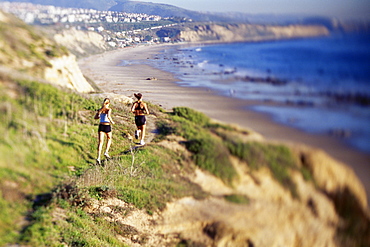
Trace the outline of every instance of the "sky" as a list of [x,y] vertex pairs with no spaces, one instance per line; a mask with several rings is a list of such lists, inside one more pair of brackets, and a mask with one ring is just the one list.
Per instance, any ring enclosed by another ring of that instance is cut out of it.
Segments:
[[169,4],[186,9],[200,11],[223,12],[234,12],[234,11],[252,14],[305,14],[347,18],[366,19],[370,20],[370,0],[135,0],[138,1]]

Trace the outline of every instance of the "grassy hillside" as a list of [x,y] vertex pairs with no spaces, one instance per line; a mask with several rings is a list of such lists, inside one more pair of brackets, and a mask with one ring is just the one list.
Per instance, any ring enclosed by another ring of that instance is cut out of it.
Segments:
[[[186,181],[171,179],[171,165],[179,163],[175,154],[154,145],[141,150],[130,152],[131,141],[121,135],[133,131],[132,116],[128,114],[128,106],[114,105],[118,124],[115,127],[115,138],[111,153],[114,158],[102,167],[93,166],[96,153],[96,135],[97,123],[93,121],[94,110],[100,106],[100,102],[76,94],[63,92],[49,85],[31,81],[14,81],[2,74],[1,81],[1,112],[5,117],[0,126],[2,134],[0,148],[0,185],[2,209],[0,213],[0,247],[7,243],[24,242],[33,246],[56,246],[62,242],[70,243],[81,241],[91,241],[91,246],[100,246],[99,241],[109,241],[100,239],[95,245],[92,236],[96,234],[94,229],[89,229],[86,236],[73,236],[74,232],[78,230],[78,223],[63,222],[68,225],[53,225],[52,211],[60,207],[67,209],[71,217],[78,217],[78,211],[82,212],[80,207],[89,203],[89,198],[99,198],[108,195],[119,197],[139,208],[146,208],[148,212],[164,207],[165,203],[173,197],[180,197],[186,195],[203,195],[193,185]],[[114,229],[106,229],[102,234],[104,239],[114,233]],[[94,228],[93,218],[91,218],[90,227]],[[167,165],[168,169],[162,169]]]
[[[328,205],[336,210],[333,214],[340,216],[340,223],[330,222],[329,226],[336,229],[335,241],[340,246],[366,246],[369,242],[369,220],[352,191],[346,187],[332,194],[318,186],[310,168],[310,161],[301,153],[294,152],[286,146],[259,142],[252,142],[247,138],[252,134],[247,131],[216,123],[200,113],[188,108],[179,107],[165,113],[159,106],[150,105],[151,119],[155,127],[149,131],[156,134],[154,140],[142,148],[137,148],[130,137],[134,130],[133,116],[129,112],[129,106],[112,100],[113,116],[116,123],[113,127],[114,139],[110,154],[112,159],[103,161],[101,167],[95,164],[97,141],[97,121],[92,119],[103,99],[59,89],[26,76],[34,73],[34,66],[47,66],[49,57],[65,53],[64,49],[40,37],[30,28],[15,20],[8,20],[0,25],[1,58],[7,59],[16,73],[9,73],[1,67],[0,72],[0,181],[0,246],[18,245],[23,246],[127,246],[127,240],[144,247],[154,236],[164,242],[169,239],[165,246],[206,246],[201,242],[192,242],[180,230],[176,233],[150,235],[124,220],[134,213],[142,213],[137,218],[154,222],[166,210],[166,206],[183,198],[191,198],[198,202],[222,201],[222,205],[233,208],[242,205],[256,205],[246,191],[234,190],[237,182],[247,175],[252,179],[253,186],[261,186],[263,180],[268,180],[267,184],[273,184],[291,203],[307,210],[318,223],[322,221],[321,203],[311,198],[306,204],[299,192],[303,185],[298,185],[292,174],[301,178],[320,195],[325,194]],[[199,170],[232,192],[214,195],[195,180],[195,175]],[[201,224],[199,234],[206,234],[217,244],[218,228],[208,219]],[[262,201],[272,206],[275,202],[266,196]],[[286,207],[284,201],[278,203],[278,207]],[[33,66],[23,67],[28,62]],[[108,200],[112,202],[108,205],[103,204]],[[261,171],[266,173],[262,179]]]
[[[128,105],[114,105],[114,114],[117,124],[114,128],[115,138],[111,153],[113,160],[105,161],[102,167],[94,166],[97,123],[92,120],[94,110],[99,107],[101,99],[89,99],[77,94],[63,92],[50,85],[32,81],[24,81],[14,80],[3,75],[1,79],[1,112],[5,117],[0,126],[2,134],[0,148],[0,189],[2,196],[0,200],[3,209],[0,213],[0,246],[9,243],[22,243],[34,246],[58,246],[61,242],[73,246],[125,246],[115,238],[118,228],[105,220],[103,215],[88,215],[83,209],[89,206],[92,199],[115,197],[133,205],[137,208],[144,209],[150,214],[159,209],[163,209],[166,203],[174,199],[189,196],[204,198],[208,194],[182,176],[181,172],[193,170],[192,166],[175,152],[152,143],[143,149],[131,150],[133,143],[126,137],[133,132],[132,116],[128,114]],[[154,106],[150,107],[157,116],[160,133],[156,141],[164,140],[168,134],[180,135],[186,138],[185,146],[193,153],[191,157],[199,167],[210,171],[230,185],[237,175],[230,162],[228,149],[216,133],[228,130],[226,126],[214,125],[203,115],[186,108],[176,108],[173,115],[162,113]],[[62,219],[55,219],[55,215],[58,210],[64,211]],[[107,227],[101,228],[101,223]],[[212,155],[217,152],[217,156]]]
[[0,11],[0,65],[4,65],[8,67],[34,75],[40,75],[44,68],[50,65],[48,61],[53,58],[62,56],[68,54],[68,51],[64,48],[46,38],[42,33],[11,15]]
[[[315,182],[310,171],[302,166],[299,157],[284,146],[251,142],[236,138],[249,133],[234,128],[214,123],[204,115],[188,108],[176,108],[170,113],[162,112],[157,106],[151,105],[152,114],[156,116],[157,136],[154,141],[143,148],[134,149],[132,140],[128,138],[134,130],[133,117],[129,112],[129,106],[113,102],[115,124],[114,129],[114,141],[111,152],[112,159],[104,161],[101,167],[94,164],[97,142],[96,138],[97,122],[93,120],[94,110],[99,109],[101,98],[91,98],[57,89],[50,85],[32,81],[13,79],[3,74],[0,78],[1,115],[5,117],[0,123],[1,134],[0,141],[0,206],[0,246],[17,243],[29,246],[59,246],[64,243],[70,246],[126,246],[119,237],[135,236],[137,242],[144,246],[149,236],[140,234],[136,228],[111,220],[112,214],[98,213],[91,210],[98,201],[109,198],[121,200],[128,204],[130,209],[118,206],[113,210],[118,214],[130,214],[130,210],[141,209],[150,215],[164,209],[167,203],[183,197],[192,197],[201,200],[210,196],[187,177],[198,167],[215,175],[231,187],[239,178],[230,159],[233,156],[248,163],[252,173],[264,167],[269,169],[274,179],[289,191],[296,200],[300,200],[295,184],[290,176],[292,170],[299,171],[308,182]],[[348,210],[357,208],[353,201],[346,204],[348,208],[341,209],[351,226],[338,229],[339,239],[352,243],[365,243],[365,239],[354,238],[360,232],[365,233],[368,229],[366,219],[360,214]],[[188,152],[179,152],[159,144],[172,138],[179,139]],[[235,194],[225,195],[225,200],[236,203],[250,203],[247,196]],[[348,230],[356,227],[356,232]],[[185,243],[180,237],[179,243]],[[337,205],[343,205],[342,201]]]

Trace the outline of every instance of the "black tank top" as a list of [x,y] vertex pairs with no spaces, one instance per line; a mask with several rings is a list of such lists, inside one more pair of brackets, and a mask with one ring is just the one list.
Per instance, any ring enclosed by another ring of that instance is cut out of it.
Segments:
[[143,104],[141,103],[143,102],[137,102],[136,101],[137,105],[135,109],[135,110],[139,110],[144,112],[145,110],[145,108]]

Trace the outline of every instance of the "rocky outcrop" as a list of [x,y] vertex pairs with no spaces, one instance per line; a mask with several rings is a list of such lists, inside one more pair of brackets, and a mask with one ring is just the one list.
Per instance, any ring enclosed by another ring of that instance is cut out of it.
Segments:
[[76,30],[75,28],[70,28],[72,29],[64,30],[60,31],[53,34],[54,40],[59,44],[64,46],[75,55],[79,57],[82,57],[103,52],[111,49],[105,41],[103,36],[96,32]]
[[275,40],[284,39],[329,35],[329,31],[326,27],[315,25],[299,25],[279,26],[263,25],[241,24],[230,24],[226,25],[210,24],[208,25],[199,25],[192,28],[188,28],[180,33],[180,38],[188,42],[230,42],[253,41]]
[[353,198],[356,198],[359,207],[366,211],[368,208],[366,192],[364,187],[352,169],[345,165],[335,160],[331,157],[327,155],[324,151],[321,150],[309,149],[308,148],[303,151],[301,155],[302,163],[312,174],[315,179],[318,188],[323,192],[330,197],[335,197],[347,191],[351,194]]
[[[176,246],[179,242],[187,246],[247,247],[254,246],[263,246],[276,247],[280,246],[299,247],[323,246],[330,247],[345,247],[367,246],[365,235],[369,230],[368,225],[370,217],[367,213],[357,219],[358,242],[347,242],[343,239],[346,234],[343,230],[348,226],[348,221],[338,208],[338,201],[334,197],[344,191],[349,191],[354,197],[347,197],[348,193],[340,198],[343,202],[356,199],[359,207],[350,207],[346,209],[367,212],[366,195],[363,187],[351,169],[339,163],[323,152],[319,150],[296,144],[291,150],[302,157],[302,166],[311,170],[313,176],[312,180],[306,180],[298,170],[291,170],[290,174],[297,188],[297,195],[293,196],[289,191],[273,178],[270,170],[266,168],[256,171],[252,171],[247,164],[236,157],[232,157],[232,162],[238,174],[239,179],[235,180],[232,186],[227,186],[220,179],[205,171],[197,168],[192,172],[182,174],[210,195],[205,199],[201,200],[191,197],[185,197],[166,204],[165,211],[158,211],[150,215],[117,198],[111,198],[99,201],[95,200],[85,210],[92,214],[109,214],[110,220],[132,230],[121,238],[123,242],[133,247],[150,246]],[[183,140],[173,136],[169,139],[161,142],[158,145],[174,150],[183,157],[190,157],[188,151],[180,144]],[[250,199],[245,203],[234,203],[224,199],[231,195],[241,195]],[[118,206],[122,208],[121,213],[113,211]],[[145,239],[145,243],[140,243],[139,239]],[[350,215],[354,212],[345,212]]]
[[[1,27],[0,34],[0,66],[6,67],[10,71],[15,71],[23,74],[40,81],[45,81],[58,86],[64,87],[81,92],[90,92],[94,91],[93,87],[88,83],[82,74],[76,60],[76,57],[69,52],[62,44],[58,44],[38,29],[27,25],[11,15],[0,11],[0,23]],[[90,40],[85,42],[89,44]],[[75,38],[79,37],[77,34]],[[80,37],[82,39],[87,37]]]
[[[235,158],[232,159],[240,178],[234,182],[233,187],[225,186],[221,181],[210,174],[198,169],[188,178],[214,197],[199,201],[193,198],[184,198],[168,204],[156,226],[159,233],[169,236],[179,234],[188,242],[205,244],[205,246],[217,246],[221,247],[232,246],[290,246],[295,247],[328,246],[356,246],[351,243],[343,244],[343,236],[341,232],[346,224],[344,215],[338,208],[338,204],[346,204],[346,200],[355,200],[359,207],[347,207],[363,212],[368,212],[366,201],[366,196],[363,186],[356,177],[351,169],[339,163],[323,152],[302,146],[296,146],[295,151],[305,158],[302,164],[313,172],[313,179],[317,184],[305,179],[300,172],[291,170],[290,175],[297,187],[297,197],[293,196],[274,179],[268,169],[262,169],[256,172],[251,171],[247,164]],[[248,197],[250,201],[246,204],[236,204],[225,201],[222,197],[233,194],[243,195]],[[359,238],[364,240],[363,232],[368,231],[369,213],[364,213],[358,222]],[[343,195],[342,191],[349,191],[337,201],[336,196]],[[353,214],[353,212],[345,212],[345,214]],[[350,193],[354,197],[347,197]]]
[[74,55],[68,55],[57,58],[55,58],[49,61],[51,65],[50,67],[46,67],[44,71],[44,78],[48,81],[53,84],[71,89],[76,91],[85,93],[94,91],[93,87],[87,82],[80,69],[77,63]]

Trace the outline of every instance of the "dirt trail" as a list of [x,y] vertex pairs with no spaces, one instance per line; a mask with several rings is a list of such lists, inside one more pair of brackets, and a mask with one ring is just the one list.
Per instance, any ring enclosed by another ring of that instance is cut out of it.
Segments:
[[[272,178],[268,170],[251,173],[243,162],[233,159],[233,163],[240,177],[231,189],[217,178],[199,169],[192,173],[187,174],[187,178],[197,184],[211,196],[204,200],[187,197],[168,203],[164,211],[148,215],[142,210],[131,208],[129,215],[116,214],[115,221],[136,229],[137,233],[122,237],[125,242],[134,247],[145,246],[175,246],[181,238],[195,244],[200,243],[206,246],[336,246],[334,242],[337,222],[338,221],[333,203],[310,183],[305,181],[301,175],[296,173],[291,174],[301,198],[297,200],[286,190]],[[135,92],[141,92],[153,103],[160,103],[168,109],[179,105],[172,105],[181,98],[181,105],[196,108],[216,120],[239,119],[238,126],[250,126],[270,140],[282,140],[291,142],[295,145],[303,139],[306,144],[323,148],[330,153],[339,154],[335,158],[346,156],[349,150],[325,138],[303,134],[295,130],[272,124],[267,118],[251,113],[242,112],[238,109],[246,106],[235,99],[221,98],[201,89],[186,88],[174,86],[173,81],[177,81],[171,75],[145,65],[116,66],[118,59],[132,60],[140,55],[145,59],[150,55],[134,50],[133,52],[104,54],[99,57],[100,63],[91,63],[86,71],[100,86],[108,88],[110,92],[131,95]],[[147,115],[147,130],[145,142],[150,144],[156,134],[156,115]],[[224,199],[224,195],[246,195],[251,201],[246,204],[232,203]],[[114,208],[115,203],[122,204],[121,208],[131,206],[115,198],[116,202],[102,201],[94,210],[102,211],[107,208]],[[170,148],[180,155],[184,147],[177,141],[165,140],[158,144]],[[351,163],[355,163],[357,168],[368,162],[368,157],[358,156],[351,154]],[[369,167],[365,167],[360,174],[365,175]],[[145,80],[149,77],[155,77],[159,80]],[[146,243],[140,243],[140,238],[146,238]],[[321,168],[328,162],[322,161]],[[209,108],[210,104],[217,107]],[[307,236],[316,236],[308,239]],[[359,162],[354,162],[359,157]]]
[[147,115],[146,118],[147,118],[146,127],[146,131],[145,142],[148,143],[149,143],[154,139],[157,132],[156,125],[156,117],[153,115]]
[[[204,113],[211,118],[222,122],[235,124],[243,128],[257,132],[268,140],[282,142],[295,145],[300,143],[323,150],[339,161],[351,166],[361,180],[367,191],[367,197],[370,198],[370,181],[367,176],[370,172],[370,156],[349,148],[344,144],[337,141],[339,140],[325,135],[312,135],[296,129],[274,123],[269,116],[254,112],[245,110],[256,103],[218,95],[213,92],[203,88],[184,87],[173,74],[154,68],[146,63],[147,59],[154,56],[169,47],[178,47],[170,45],[147,46],[117,50],[89,57],[80,61],[79,65],[84,74],[95,82],[106,93],[132,97],[134,93],[141,92],[144,96],[144,100],[161,106],[165,109],[171,109],[178,106],[184,106],[192,108]],[[147,144],[151,141],[149,130]],[[158,80],[146,80],[153,77]],[[124,67],[122,61],[128,62]],[[148,125],[152,122],[148,118]]]

